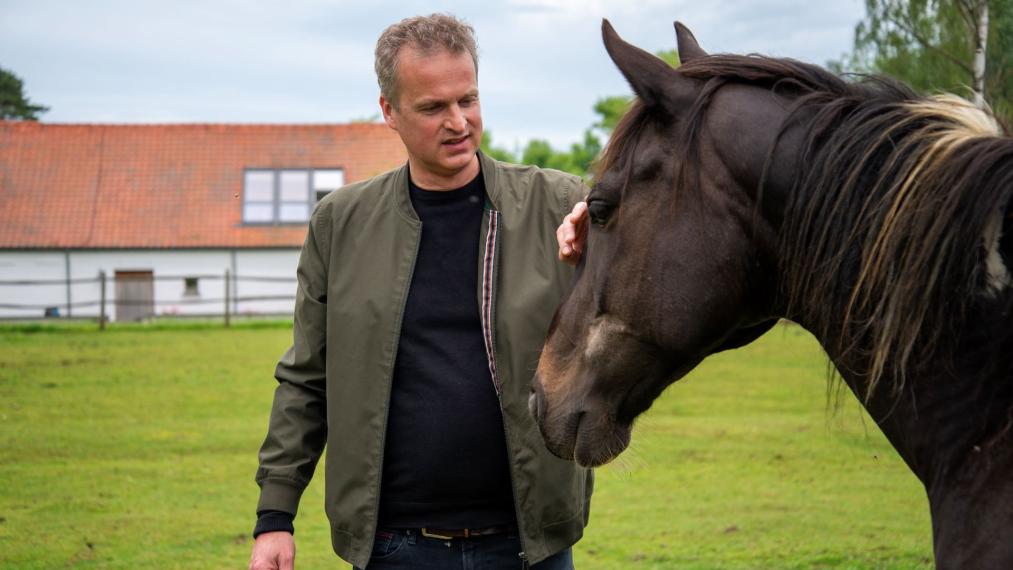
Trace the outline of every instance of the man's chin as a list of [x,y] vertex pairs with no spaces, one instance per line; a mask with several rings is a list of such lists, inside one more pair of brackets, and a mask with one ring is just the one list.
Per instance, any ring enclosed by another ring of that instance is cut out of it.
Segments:
[[477,148],[470,146],[468,148],[457,150],[448,149],[444,156],[440,162],[441,167],[448,173],[459,173],[465,170],[478,160],[477,155]]

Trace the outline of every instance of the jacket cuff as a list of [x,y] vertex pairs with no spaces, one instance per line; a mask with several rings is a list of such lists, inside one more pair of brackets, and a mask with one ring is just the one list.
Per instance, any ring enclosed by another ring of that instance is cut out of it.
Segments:
[[293,516],[286,512],[276,511],[263,511],[258,513],[258,518],[253,533],[254,540],[261,534],[280,531],[287,532],[294,535]]
[[280,511],[296,515],[299,503],[304,487],[298,485],[294,482],[280,481],[276,479],[267,479],[261,482],[261,490],[257,508],[257,512],[268,511]]

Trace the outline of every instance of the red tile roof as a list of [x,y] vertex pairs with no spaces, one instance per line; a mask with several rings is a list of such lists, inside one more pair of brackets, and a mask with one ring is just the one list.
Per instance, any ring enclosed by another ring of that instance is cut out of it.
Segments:
[[0,121],[0,248],[113,248],[300,247],[306,232],[305,225],[243,225],[241,201],[245,168],[343,168],[346,184],[395,168],[407,159],[397,135],[384,124],[309,125],[172,124],[137,125],[54,124]]

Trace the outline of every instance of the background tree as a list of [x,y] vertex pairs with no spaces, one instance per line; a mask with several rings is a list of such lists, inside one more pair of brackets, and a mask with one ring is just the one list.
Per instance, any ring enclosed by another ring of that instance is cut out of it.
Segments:
[[518,161],[514,153],[500,147],[494,147],[492,143],[492,133],[488,130],[484,130],[483,133],[480,148],[485,154],[497,160],[512,163],[517,163]]
[[524,164],[530,164],[542,167],[557,169],[586,177],[590,176],[592,163],[601,150],[601,142],[591,129],[585,129],[583,141],[571,144],[569,151],[557,151],[553,149],[548,141],[537,139],[529,141],[522,154],[520,162]]
[[23,91],[23,81],[12,72],[0,67],[0,119],[11,120],[25,120],[38,121],[38,114],[48,111],[48,107],[34,104],[27,99]]
[[1013,0],[866,0],[866,17],[856,26],[854,51],[843,66],[857,71],[882,73],[903,80],[922,92],[949,91],[987,102],[999,118],[1008,124],[1013,118],[1013,77],[1009,73],[1013,60]]

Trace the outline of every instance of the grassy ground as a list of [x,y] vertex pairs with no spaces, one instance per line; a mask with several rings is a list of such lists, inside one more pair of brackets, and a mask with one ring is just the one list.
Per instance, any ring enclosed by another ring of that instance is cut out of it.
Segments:
[[[273,389],[272,365],[288,344],[291,330],[282,325],[251,323],[228,330],[201,324],[116,327],[100,334],[91,326],[0,327],[0,568],[244,568],[247,561],[257,488],[252,480]],[[755,345],[711,359],[689,377],[670,389],[636,427],[632,448],[616,463],[599,471],[590,527],[575,556],[578,568],[783,569],[796,568],[882,569],[930,568],[930,527],[922,489],[848,394],[837,411],[826,411],[825,363],[814,340],[796,327],[778,327]],[[322,476],[307,490],[297,522],[299,568],[341,568],[330,550],[322,504]]]

